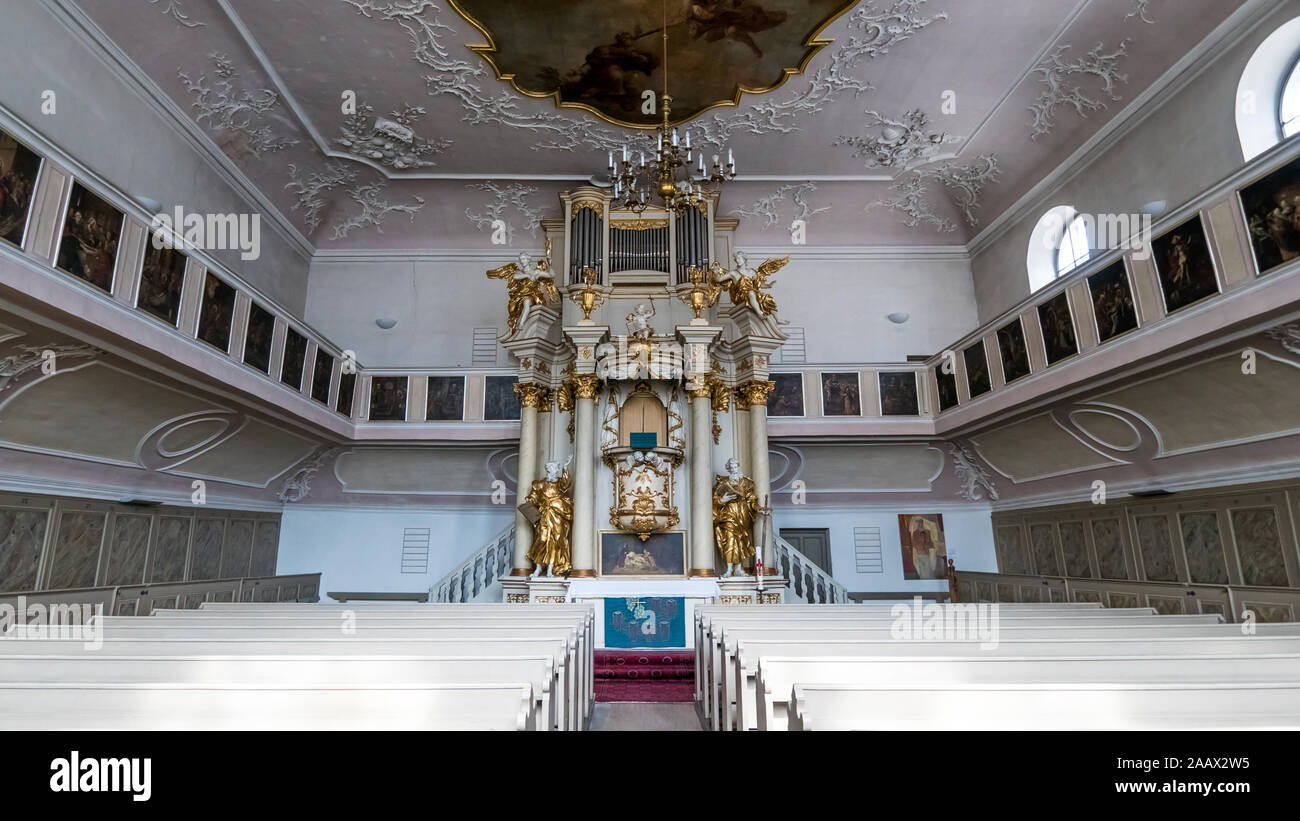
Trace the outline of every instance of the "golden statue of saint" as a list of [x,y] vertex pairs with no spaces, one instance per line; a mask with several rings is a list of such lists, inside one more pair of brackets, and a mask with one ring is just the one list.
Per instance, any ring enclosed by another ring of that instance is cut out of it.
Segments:
[[507,315],[510,335],[514,336],[525,321],[531,306],[559,303],[561,298],[552,276],[550,257],[551,243],[548,238],[546,245],[546,257],[535,262],[527,252],[520,253],[517,261],[486,272],[486,277],[505,280],[508,291]]
[[726,288],[734,306],[745,306],[761,316],[773,316],[777,310],[776,300],[767,291],[775,281],[769,278],[789,263],[789,257],[768,259],[756,268],[750,266],[745,254],[738,250],[733,255],[733,270],[728,270],[716,261],[710,269],[715,284]]
[[525,502],[536,510],[536,519],[532,523],[534,538],[526,557],[536,565],[532,577],[538,576],[545,565],[547,577],[567,574],[571,568],[571,550],[569,537],[573,513],[573,502],[571,497],[572,481],[569,473],[557,462],[548,462],[546,466],[546,478],[533,480]]
[[726,463],[727,475],[717,475],[713,489],[713,508],[715,543],[729,568],[723,576],[746,575],[742,565],[755,556],[753,533],[755,521],[759,508],[758,499],[753,481],[741,473],[738,460],[731,458]]

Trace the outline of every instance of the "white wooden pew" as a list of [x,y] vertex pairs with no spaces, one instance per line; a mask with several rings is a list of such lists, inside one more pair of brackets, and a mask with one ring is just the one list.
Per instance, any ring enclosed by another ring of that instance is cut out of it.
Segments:
[[[735,642],[727,636],[739,636],[741,631],[748,631],[753,638],[760,638],[765,631],[793,631],[793,637],[839,636],[849,638],[842,631],[872,631],[877,638],[894,637],[894,619],[831,620],[800,617],[783,621],[780,625],[769,626],[742,619],[737,622],[716,619],[709,625],[708,654],[704,662],[706,681],[704,712],[711,719],[714,729],[720,729],[734,722],[734,714],[727,710],[714,710],[714,706],[729,704],[727,677],[725,673],[733,663]],[[1158,616],[1152,615],[1071,618],[1053,615],[1041,618],[1026,615],[998,616],[998,636],[1006,635],[1010,631],[1021,629],[1042,631],[1080,628],[1115,631],[1131,627],[1159,625],[1171,630],[1181,627],[1197,628],[1223,623],[1220,615]]]
[[1300,685],[1300,641],[1292,643],[1290,654],[1264,654],[1239,646],[1231,655],[1187,655],[1175,652],[1158,655],[1068,655],[1061,653],[1040,655],[967,655],[887,658],[875,657],[798,657],[762,656],[757,666],[757,723],[744,729],[786,730],[788,701],[794,685],[835,684],[881,686],[965,687],[975,685],[1070,685],[1121,682],[1128,684],[1159,684],[1178,681],[1192,681],[1205,684],[1233,684],[1243,682]]
[[85,683],[65,684],[0,682],[0,730],[82,731],[87,730],[292,730],[532,730],[534,696],[527,683],[393,685],[389,684],[290,686],[222,684],[131,683]]
[[1204,684],[1193,682],[1174,682],[1162,684],[1049,684],[934,686],[795,685],[792,690],[789,726],[791,730],[910,730],[933,729],[987,730],[1237,730],[1300,729],[1300,683],[1283,684],[1244,681],[1233,684]]
[[239,655],[264,656],[299,655],[379,656],[384,657],[458,656],[475,657],[547,655],[552,661],[556,681],[551,687],[556,713],[556,730],[580,729],[583,725],[579,719],[582,710],[573,704],[576,690],[570,643],[562,637],[536,638],[484,637],[385,639],[346,637],[287,639],[280,637],[229,639],[199,638],[181,633],[175,638],[104,638],[99,648],[86,648],[80,642],[48,639],[0,640],[0,668],[9,657],[81,655],[91,658],[143,656],[168,657]]
[[321,685],[366,687],[375,684],[419,686],[429,684],[529,683],[535,699],[534,717],[529,722],[538,730],[549,730],[557,726],[556,703],[553,697],[554,659],[551,655],[501,657],[475,656],[396,656],[284,655],[114,656],[97,653],[69,655],[0,656],[0,683],[36,683],[59,684],[88,683],[156,683],[312,687]]

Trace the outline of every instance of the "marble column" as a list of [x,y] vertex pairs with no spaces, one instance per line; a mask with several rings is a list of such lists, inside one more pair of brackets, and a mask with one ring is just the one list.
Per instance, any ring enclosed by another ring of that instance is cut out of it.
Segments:
[[526,558],[533,537],[531,525],[516,507],[525,500],[532,482],[538,475],[538,416],[540,403],[548,392],[543,386],[531,383],[516,383],[514,389],[521,399],[521,419],[519,453],[517,473],[517,492],[515,518],[516,534],[511,576],[527,576],[531,571],[531,562]]
[[691,577],[717,577],[713,528],[712,493],[713,467],[711,416],[712,390],[709,382],[690,391],[690,448],[691,526],[690,530],[691,552]]
[[[776,383],[769,380],[754,380],[743,386],[749,407],[751,455],[751,475],[760,506],[771,504],[771,489],[767,424],[767,400]],[[776,575],[772,545],[765,542],[763,560],[765,575]],[[761,538],[762,534],[756,534],[756,541]]]
[[595,518],[596,424],[595,402],[599,391],[599,378],[594,374],[579,374],[572,378],[574,389],[575,432],[573,509],[574,515],[571,537],[572,567],[571,577],[594,577],[596,554],[594,522]]

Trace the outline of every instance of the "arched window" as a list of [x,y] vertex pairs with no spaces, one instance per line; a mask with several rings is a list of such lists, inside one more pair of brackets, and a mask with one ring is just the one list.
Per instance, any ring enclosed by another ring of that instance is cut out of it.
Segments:
[[1026,259],[1027,271],[1032,291],[1037,291],[1072,271],[1085,262],[1091,255],[1091,237],[1089,233],[1087,220],[1071,206],[1057,206],[1045,213],[1032,232]]
[[1296,61],[1287,77],[1283,87],[1279,109],[1279,120],[1283,139],[1289,138],[1300,132],[1300,60]]
[[1236,124],[1245,159],[1249,160],[1269,150],[1283,140],[1300,133],[1300,18],[1295,18],[1280,26],[1261,43],[1245,66],[1238,87],[1235,103]]

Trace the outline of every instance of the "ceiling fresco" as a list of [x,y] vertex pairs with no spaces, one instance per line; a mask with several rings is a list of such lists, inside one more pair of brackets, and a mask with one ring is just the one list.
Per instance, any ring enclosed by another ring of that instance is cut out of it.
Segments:
[[509,80],[518,91],[531,96],[552,97],[560,107],[584,108],[618,125],[653,128],[663,119],[657,100],[666,88],[671,97],[672,124],[683,123],[716,106],[738,104],[742,93],[760,94],[778,88],[791,74],[799,73],[818,50],[832,41],[816,37],[828,24],[856,4],[839,0],[654,0],[536,0],[525,4],[498,0],[449,0],[453,8],[482,32],[488,43],[469,47],[489,62],[499,78]]
[[[539,219],[559,216],[558,192],[579,185],[607,185],[606,154],[626,143],[650,149],[647,127],[662,115],[642,112],[646,92],[661,92],[664,0],[538,1],[456,0],[42,0],[83,18],[87,32],[124,54],[317,249],[373,250],[490,248],[493,220],[507,221],[513,245],[539,246]],[[669,0],[669,85],[674,120],[686,121],[701,151],[734,148],[739,176],[724,192],[720,214],[742,218],[741,243],[778,244],[792,219],[808,219],[808,244],[836,246],[964,246],[1103,129],[1250,0],[813,0]]]

